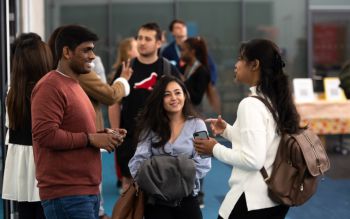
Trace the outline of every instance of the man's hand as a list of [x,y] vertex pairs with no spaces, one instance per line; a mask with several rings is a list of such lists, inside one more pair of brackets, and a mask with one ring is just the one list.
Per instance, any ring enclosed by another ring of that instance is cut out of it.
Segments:
[[128,132],[124,129],[120,128],[108,129],[110,128],[104,130],[106,130],[106,133],[110,133],[115,135],[118,139],[118,144],[115,146],[120,146],[118,145],[122,144],[123,141],[127,133]]
[[100,133],[88,134],[89,141],[91,146],[98,148],[101,148],[106,150],[109,152],[113,152],[118,144],[118,138],[115,134],[102,132],[104,133],[98,132]]

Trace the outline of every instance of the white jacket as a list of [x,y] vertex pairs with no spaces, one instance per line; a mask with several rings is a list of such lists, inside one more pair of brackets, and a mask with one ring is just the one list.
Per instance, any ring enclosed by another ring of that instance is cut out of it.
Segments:
[[[229,181],[230,189],[225,198],[219,210],[220,216],[226,219],[230,214],[242,193],[244,192],[247,204],[248,211],[272,207],[278,205],[269,198],[267,192],[267,186],[259,170],[264,166],[269,175],[272,170],[272,165],[276,155],[280,137],[276,131],[276,123],[273,118],[271,113],[261,101],[255,98],[247,97],[240,102],[237,113],[237,118],[235,122],[232,126],[228,124],[222,136],[232,142],[232,149],[224,146],[218,143],[214,146],[213,151],[214,156],[219,160],[225,163],[233,166],[232,172]],[[252,95],[256,95],[256,87],[250,88]]]

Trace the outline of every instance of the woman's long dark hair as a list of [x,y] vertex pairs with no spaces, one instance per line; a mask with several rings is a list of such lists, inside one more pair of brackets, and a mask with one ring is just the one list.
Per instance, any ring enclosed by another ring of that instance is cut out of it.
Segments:
[[9,120],[9,128],[14,129],[21,128],[23,125],[23,121],[31,117],[30,112],[28,109],[30,102],[31,92],[37,82],[47,73],[52,69],[52,57],[50,49],[45,43],[41,41],[40,37],[33,33],[23,34],[16,39],[12,50],[13,54],[12,63],[10,88],[7,97],[7,105]]
[[208,69],[209,69],[208,62],[208,53],[206,44],[203,38],[201,37],[191,37],[187,39],[183,42],[186,44],[191,48],[189,49],[193,49],[195,52],[196,59],[200,61],[199,62]]
[[189,94],[183,82],[179,79],[173,76],[162,76],[157,83],[154,88],[150,95],[147,99],[145,105],[143,109],[138,115],[136,121],[137,121],[135,134],[134,139],[134,146],[136,146],[138,142],[143,140],[147,138],[151,132],[155,133],[158,141],[152,143],[152,147],[157,148],[163,147],[169,140],[171,136],[170,121],[165,110],[164,111],[163,102],[164,96],[167,85],[171,82],[175,82],[180,85],[184,94],[185,98],[184,106],[182,112],[186,120],[197,117],[197,116],[191,104]]
[[278,47],[271,41],[263,39],[255,39],[242,44],[240,48],[240,57],[249,62],[256,60],[258,60],[260,64],[260,68],[261,72],[260,79],[257,85],[257,91],[268,97],[277,113],[278,114],[274,116],[277,124],[277,129],[278,133],[297,133],[300,127],[300,117],[297,111],[293,100],[291,88],[288,77],[284,72],[283,68],[285,65],[283,61]]
[[48,42],[48,46],[50,47],[52,53],[53,59],[53,69],[55,69],[57,68],[60,57],[58,57],[58,52],[56,50],[56,41],[57,37],[62,30],[63,30],[65,26],[61,26],[57,28],[52,32],[52,33],[49,38]]

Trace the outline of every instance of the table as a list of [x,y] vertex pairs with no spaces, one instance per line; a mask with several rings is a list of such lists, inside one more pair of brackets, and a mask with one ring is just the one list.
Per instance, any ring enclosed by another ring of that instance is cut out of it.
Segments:
[[339,134],[350,134],[350,101],[338,102],[331,102],[323,100],[317,100],[317,101],[305,103],[296,103],[297,110],[301,116],[301,120],[303,124],[308,124],[309,128],[316,133],[320,135]]
[[331,102],[323,100],[316,100],[318,101],[307,103],[296,103],[297,110],[301,117],[301,121],[303,125],[307,124],[310,129],[320,136],[321,140],[326,147],[326,142],[325,135],[339,135],[339,141],[337,146],[333,147],[335,151],[344,155],[348,154],[350,152],[348,148],[344,147],[343,140],[343,134],[350,134],[350,101],[338,102]]

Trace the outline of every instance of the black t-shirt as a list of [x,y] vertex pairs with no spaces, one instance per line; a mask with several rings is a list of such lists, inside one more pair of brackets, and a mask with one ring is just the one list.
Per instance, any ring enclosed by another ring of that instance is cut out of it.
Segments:
[[31,113],[31,107],[30,96],[29,96],[26,98],[25,107],[26,112],[29,112],[22,122],[22,127],[15,129],[17,130],[9,129],[9,143],[22,145],[23,146],[32,146],[32,129],[31,116],[30,111]]
[[[125,128],[127,131],[127,135],[125,139],[123,144],[129,145],[135,128],[135,118],[140,110],[144,107],[145,102],[147,98],[151,92],[158,78],[163,75],[163,58],[158,58],[157,61],[151,64],[143,64],[136,58],[132,63],[133,74],[129,80],[130,90],[130,94],[122,99],[121,122],[121,128]],[[175,66],[171,65],[171,74],[179,78],[179,73]],[[121,67],[119,67],[115,78],[119,77],[121,73]]]
[[[195,106],[197,106],[201,104],[202,100],[207,88],[211,78],[210,77],[210,73],[207,68],[202,65],[201,65],[197,67],[197,68],[194,72],[194,73],[189,76],[190,77],[185,80],[185,83],[186,87],[189,92],[192,104]],[[183,73],[185,70],[187,66],[186,65],[179,70]]]

